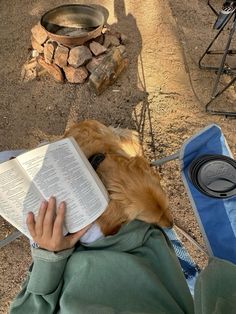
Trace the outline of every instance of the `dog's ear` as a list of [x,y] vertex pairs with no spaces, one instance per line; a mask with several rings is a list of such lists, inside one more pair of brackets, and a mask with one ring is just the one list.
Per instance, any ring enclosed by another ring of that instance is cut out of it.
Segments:
[[170,212],[169,208],[167,208],[163,213],[159,220],[157,224],[161,226],[161,227],[165,227],[172,228],[174,224],[173,218]]

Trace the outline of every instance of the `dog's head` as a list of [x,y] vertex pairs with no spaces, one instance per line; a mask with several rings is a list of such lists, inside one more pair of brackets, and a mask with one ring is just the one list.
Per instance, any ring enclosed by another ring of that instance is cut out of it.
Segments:
[[169,203],[166,194],[162,188],[160,183],[160,179],[158,174],[149,166],[148,161],[141,157],[136,157],[130,161],[129,165],[129,169],[132,169],[133,175],[130,179],[129,186],[130,192],[128,196],[130,203],[128,207],[128,210],[130,214],[130,219],[136,218],[144,221],[150,223],[158,224],[162,227],[173,227],[173,220],[169,208]]

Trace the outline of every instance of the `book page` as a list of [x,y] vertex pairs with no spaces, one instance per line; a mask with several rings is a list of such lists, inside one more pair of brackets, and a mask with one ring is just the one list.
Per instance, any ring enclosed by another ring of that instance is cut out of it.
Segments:
[[38,211],[39,205],[42,200],[42,197],[36,188],[33,182],[30,182],[20,165],[18,163],[16,159],[15,159],[2,163],[0,166],[0,212],[1,216],[8,221],[19,230],[27,236],[31,238],[26,225],[26,216],[29,211],[36,212]]
[[67,207],[65,221],[65,227],[70,233],[78,231],[98,218],[106,208],[108,204],[108,199],[106,194],[101,192],[101,190],[94,178],[93,175],[97,176],[94,170],[94,174],[89,170],[80,156],[69,138],[67,138],[38,148],[28,152],[18,157],[19,162],[47,201],[50,196],[55,196],[58,203],[65,200]]
[[98,176],[96,172],[93,168],[85,155],[73,137],[69,137],[70,140],[77,152],[84,162],[85,165],[87,169],[91,174],[93,178],[98,186],[101,192],[105,197],[108,203],[109,199],[108,193],[105,187],[102,182]]

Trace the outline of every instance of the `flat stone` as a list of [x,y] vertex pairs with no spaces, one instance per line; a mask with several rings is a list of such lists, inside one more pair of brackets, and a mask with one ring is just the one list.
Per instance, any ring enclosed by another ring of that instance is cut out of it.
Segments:
[[90,60],[86,66],[87,70],[91,73],[93,72],[102,61],[104,57],[105,56],[101,56],[97,58],[94,57]]
[[42,45],[44,43],[45,43],[48,38],[48,35],[45,29],[39,24],[35,25],[31,30],[31,32],[33,36],[37,41],[38,43]]
[[90,43],[89,46],[90,49],[95,56],[101,55],[103,53],[107,51],[107,48],[95,41],[94,41]]
[[58,44],[56,42],[52,41],[47,41],[45,45],[44,46],[44,58],[47,63],[51,64],[53,60],[55,51],[57,47]]
[[48,64],[42,57],[38,57],[37,62],[38,60],[39,65],[46,69],[49,74],[53,76],[54,79],[58,82],[64,82],[64,78],[62,70],[55,64]]
[[32,48],[38,52],[39,54],[42,53],[43,53],[44,49],[44,47],[38,43],[38,42],[34,37],[32,34],[31,38],[31,42]]
[[103,46],[105,46],[107,48],[111,46],[118,46],[120,45],[120,41],[119,40],[115,35],[110,35],[112,34],[105,33],[105,37]]
[[68,63],[75,68],[77,68],[85,64],[90,60],[92,59],[92,54],[88,47],[81,45],[83,46],[78,46],[71,49],[69,54]]
[[67,66],[63,68],[66,78],[67,79],[69,83],[77,83],[81,84],[85,81],[89,74],[85,66],[80,66],[82,67],[75,68],[71,66]]
[[62,68],[66,66],[67,66],[67,61],[69,54],[69,49],[67,47],[61,46],[57,46],[56,51],[55,49],[54,59],[54,63],[61,67]]

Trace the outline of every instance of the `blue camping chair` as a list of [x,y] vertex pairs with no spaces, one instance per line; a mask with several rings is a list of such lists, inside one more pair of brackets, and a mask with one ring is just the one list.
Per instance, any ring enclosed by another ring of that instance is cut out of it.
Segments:
[[189,173],[192,162],[201,156],[210,155],[215,155],[224,156],[232,158],[233,157],[229,147],[219,126],[212,124],[203,129],[185,142],[181,148],[180,152],[162,159],[152,162],[152,165],[158,166],[172,160],[179,158],[182,178],[194,211],[194,213],[197,219],[206,244],[209,256],[213,256],[236,263],[236,167],[234,167],[234,173],[231,173],[231,184],[234,195],[228,197],[227,192],[224,199],[224,193],[218,197],[212,197],[201,192],[192,181]]
[[[194,184],[191,179],[190,172],[192,162],[201,156],[208,155],[216,155],[229,157],[233,157],[229,147],[219,126],[213,124],[206,127],[186,141],[182,146],[180,151],[170,156],[152,162],[151,166],[159,166],[172,160],[179,159],[181,174],[185,187],[204,239],[208,252],[204,252],[209,256],[213,256],[224,259],[236,264],[236,169],[235,162],[230,184],[233,186],[234,195],[226,198],[213,197],[203,194]],[[198,267],[191,258],[179,239],[174,229],[165,229],[165,231],[171,241],[178,258],[192,295],[194,292],[194,285],[199,271]],[[199,244],[180,228],[175,228],[191,241],[199,250],[204,251]]]
[[[200,192],[192,183],[188,172],[191,161],[205,154],[214,154],[227,156],[232,158],[232,154],[222,133],[220,128],[216,125],[211,125],[201,131],[185,143],[182,148],[180,154],[180,161],[182,178],[202,233],[208,250],[209,254],[217,257],[223,259],[236,263],[236,193],[233,196],[225,198],[223,193],[223,198],[210,197]],[[233,190],[236,192],[236,175],[232,172]],[[220,173],[220,168],[217,169]]]

